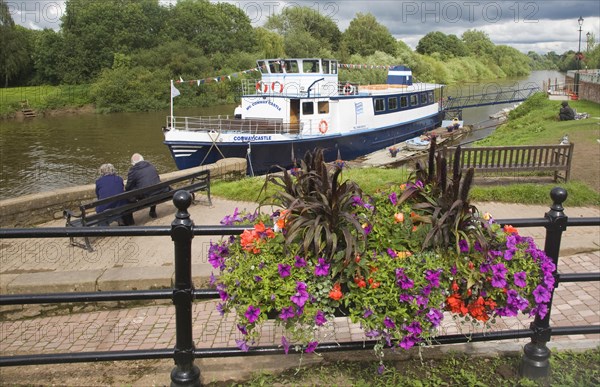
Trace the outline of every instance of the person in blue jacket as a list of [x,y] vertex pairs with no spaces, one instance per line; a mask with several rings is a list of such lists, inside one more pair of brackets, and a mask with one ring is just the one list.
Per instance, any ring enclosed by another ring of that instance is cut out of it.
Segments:
[[[124,192],[124,182],[122,178],[116,174],[114,166],[109,163],[100,165],[99,171],[101,177],[96,180],[96,184],[95,191],[97,199],[99,200],[113,196]],[[108,209],[115,208],[128,203],[124,200],[120,200],[97,206],[95,212],[100,213]],[[109,222],[102,222],[100,226],[108,226]],[[124,224],[122,219],[118,221],[120,225]]]
[[[127,181],[124,190],[129,191],[153,185],[160,183],[160,178],[157,169],[152,164],[147,161],[146,162],[140,153],[134,153],[131,158],[131,166],[128,172]],[[157,218],[156,206],[152,206],[150,209],[149,216],[153,218]],[[143,197],[147,197],[157,193],[158,192],[150,192]]]

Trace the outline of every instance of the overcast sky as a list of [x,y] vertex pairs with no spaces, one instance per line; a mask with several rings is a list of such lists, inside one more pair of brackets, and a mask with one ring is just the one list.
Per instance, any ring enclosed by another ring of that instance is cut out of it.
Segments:
[[[286,7],[307,6],[334,20],[343,32],[357,13],[372,13],[380,23],[386,26],[395,38],[402,40],[414,49],[421,38],[429,32],[436,31],[459,36],[467,29],[484,30],[496,45],[509,45],[525,53],[531,50],[542,54],[551,51],[560,54],[570,49],[577,50],[579,35],[578,18],[583,17],[581,51],[586,50],[586,33],[592,33],[598,43],[600,39],[600,0],[586,0],[488,1],[484,0],[442,1],[346,0],[342,1],[310,0],[282,1],[261,0],[253,1],[233,1],[226,1],[234,4],[246,12],[255,26],[262,25],[271,14],[280,12]],[[52,28],[58,30],[60,26],[60,18],[64,12],[64,1],[5,0],[16,23],[31,28]],[[178,0],[160,0],[162,4],[174,3]]]

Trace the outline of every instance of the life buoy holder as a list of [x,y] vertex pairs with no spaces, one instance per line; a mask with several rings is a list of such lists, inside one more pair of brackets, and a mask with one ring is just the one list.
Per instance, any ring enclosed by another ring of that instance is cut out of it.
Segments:
[[274,92],[282,93],[284,88],[284,84],[283,84],[278,81],[274,81],[276,82],[272,82],[271,86],[271,90]]
[[346,83],[343,88],[343,91],[345,95],[349,95],[353,94],[354,90],[354,86],[352,84],[348,83]]
[[268,84],[261,82],[263,81],[258,81],[256,84],[256,90],[259,92],[267,93],[269,91],[269,87]]
[[328,124],[326,120],[321,120],[319,124],[319,130],[321,134],[325,134],[327,132],[328,128]]

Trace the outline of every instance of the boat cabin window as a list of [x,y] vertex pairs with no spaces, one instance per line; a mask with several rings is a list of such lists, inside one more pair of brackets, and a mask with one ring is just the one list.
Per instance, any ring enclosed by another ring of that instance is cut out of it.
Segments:
[[413,106],[417,106],[418,104],[417,96],[416,94],[412,94],[410,97],[410,105]]
[[338,72],[338,66],[337,61],[331,61],[331,74],[337,74]]
[[303,73],[319,73],[320,71],[319,64],[319,60],[305,60],[307,59],[303,60]]
[[311,100],[311,102],[303,102],[302,105],[302,114],[305,115],[310,115],[314,114],[314,104]]
[[401,96],[400,99],[400,107],[402,108],[406,108],[408,105],[408,96]]
[[427,104],[427,93],[420,93],[420,104],[423,105]]
[[269,68],[271,73],[283,73],[283,69],[281,65],[280,61],[276,60],[272,60],[270,61],[269,62]]
[[261,73],[265,74],[268,73],[267,65],[265,61],[259,61],[257,62]]
[[319,114],[328,114],[329,112],[329,102],[327,101],[319,101],[318,104],[318,110]]
[[433,91],[430,91],[427,93],[428,97],[428,103],[433,103],[434,101],[434,95]]
[[388,110],[397,110],[398,108],[398,101],[397,97],[391,97],[389,98],[388,99]]
[[285,69],[286,73],[299,73],[299,69],[298,62],[295,60],[286,60],[285,63]]
[[330,61],[328,60],[322,60],[322,72],[326,74],[329,74],[330,72]]
[[375,112],[381,112],[385,110],[385,107],[384,98],[375,98],[374,101],[374,106]]

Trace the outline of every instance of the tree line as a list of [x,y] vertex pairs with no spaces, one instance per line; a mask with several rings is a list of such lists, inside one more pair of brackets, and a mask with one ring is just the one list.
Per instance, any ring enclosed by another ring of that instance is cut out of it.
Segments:
[[[2,87],[30,85],[89,85],[89,99],[98,109],[106,111],[139,111],[162,109],[168,104],[168,79],[199,79],[236,72],[255,67],[255,59],[279,57],[333,57],[344,63],[379,64],[403,64],[412,68],[415,75],[421,81],[448,83],[525,75],[533,69],[568,69],[577,67],[573,53],[540,55],[532,52],[526,55],[509,46],[495,45],[483,31],[469,30],[460,37],[433,31],[422,38],[414,51],[402,41],[394,38],[386,27],[380,24],[372,14],[357,13],[345,31],[341,31],[331,18],[307,7],[288,7],[279,14],[271,15],[262,27],[253,27],[249,18],[240,8],[228,3],[211,3],[207,0],[179,0],[175,5],[163,6],[156,0],[67,0],[59,32],[51,29],[33,30],[15,25],[5,2],[0,2],[0,78]],[[215,82],[200,86],[181,85],[182,95],[177,104],[192,106],[231,102],[239,92],[240,80],[235,78],[230,82]],[[386,70],[340,70],[340,80],[365,83],[380,83],[385,80]],[[596,48],[588,54],[587,63],[590,67],[600,67],[600,51]]]

